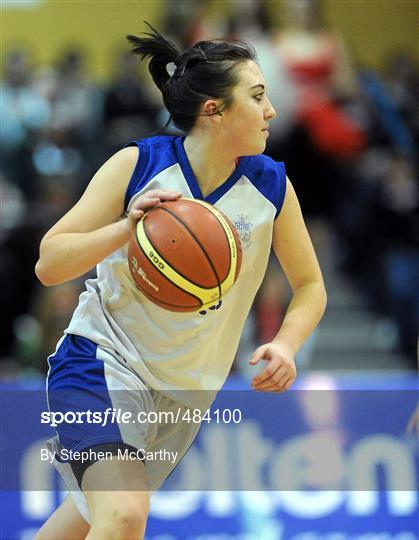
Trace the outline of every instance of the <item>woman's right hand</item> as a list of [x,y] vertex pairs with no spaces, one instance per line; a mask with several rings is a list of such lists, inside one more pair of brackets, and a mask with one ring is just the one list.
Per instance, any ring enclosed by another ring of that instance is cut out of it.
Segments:
[[145,192],[138,198],[130,210],[128,215],[126,221],[130,234],[137,224],[138,220],[142,218],[146,211],[159,204],[165,201],[171,201],[179,199],[182,195],[182,193],[177,191],[162,189],[154,189]]

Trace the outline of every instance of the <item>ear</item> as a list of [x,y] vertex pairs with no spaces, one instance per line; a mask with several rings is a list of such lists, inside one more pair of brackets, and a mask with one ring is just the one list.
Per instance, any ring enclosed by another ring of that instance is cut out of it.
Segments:
[[205,102],[203,106],[203,115],[205,115],[210,116],[213,120],[213,118],[217,118],[223,114],[217,114],[217,110],[220,109],[221,105],[222,104],[220,100],[216,100],[210,99]]

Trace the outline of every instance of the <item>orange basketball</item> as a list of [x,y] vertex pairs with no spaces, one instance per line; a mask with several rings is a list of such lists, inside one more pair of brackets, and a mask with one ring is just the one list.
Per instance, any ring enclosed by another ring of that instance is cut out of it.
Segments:
[[129,267],[137,288],[150,300],[165,309],[178,312],[190,312],[211,309],[217,309],[224,294],[232,287],[239,274],[242,254],[240,241],[234,227],[230,221],[220,210],[201,200],[183,199],[165,202],[151,209],[139,220],[130,240],[128,252]]

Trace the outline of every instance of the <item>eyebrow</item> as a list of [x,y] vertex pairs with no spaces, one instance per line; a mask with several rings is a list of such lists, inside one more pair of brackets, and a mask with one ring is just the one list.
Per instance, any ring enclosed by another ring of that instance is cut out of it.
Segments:
[[259,83],[260,84],[253,85],[255,86],[250,87],[250,89],[254,89],[258,87],[261,87],[263,91],[265,88],[265,86],[264,85]]

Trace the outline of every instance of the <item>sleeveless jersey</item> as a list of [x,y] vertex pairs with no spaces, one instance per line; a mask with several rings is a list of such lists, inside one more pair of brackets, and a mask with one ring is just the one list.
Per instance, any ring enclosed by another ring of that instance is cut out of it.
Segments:
[[[143,191],[155,188],[177,190],[185,197],[203,200],[212,204],[226,214],[235,226],[241,240],[243,252],[241,270],[237,282],[222,299],[221,307],[217,310],[209,310],[204,314],[170,312],[152,303],[136,288],[129,272],[127,256],[128,243],[97,265],[97,278],[86,281],[86,291],[81,294],[79,304],[65,333],[86,337],[101,346],[113,350],[123,363],[137,374],[149,386],[189,406],[206,406],[204,394],[219,390],[227,377],[236,353],[242,329],[266,270],[271,248],[273,224],[281,209],[285,195],[286,179],[284,164],[276,162],[264,155],[241,157],[235,170],[226,181],[205,198],[194,175],[183,147],[184,137],[158,136],[131,143],[139,148],[139,158],[126,192],[125,209],[127,213]],[[189,392],[198,390],[206,392]]]

